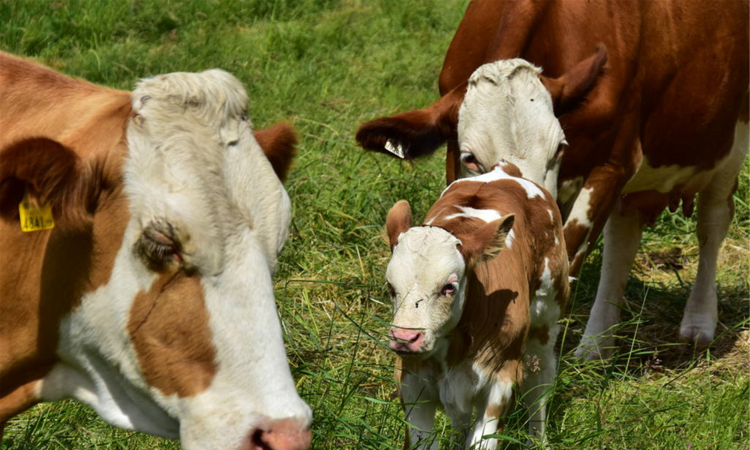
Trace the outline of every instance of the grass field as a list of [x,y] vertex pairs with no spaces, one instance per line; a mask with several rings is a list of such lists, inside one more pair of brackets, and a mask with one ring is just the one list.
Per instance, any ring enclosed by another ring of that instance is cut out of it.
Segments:
[[[290,0],[116,1],[84,0],[32,1],[0,0],[0,49],[34,58],[62,72],[116,88],[130,89],[139,78],[172,71],[196,71],[216,67],[230,71],[245,83],[251,99],[250,115],[258,128],[282,120],[293,121],[301,137],[300,154],[286,184],[295,209],[291,237],[283,253],[276,279],[276,292],[291,364],[299,391],[314,409],[314,449],[388,449],[401,447],[404,425],[392,378],[393,357],[386,349],[384,336],[390,311],[383,276],[389,253],[381,234],[387,209],[398,199],[409,199],[419,220],[442,189],[444,152],[413,165],[361,151],[353,142],[354,128],[366,119],[426,105],[437,98],[437,76],[447,47],[468,0]],[[619,354],[608,363],[578,363],[572,358],[596,290],[600,263],[600,249],[594,249],[573,289],[560,356],[560,372],[551,411],[549,438],[553,449],[750,449],[749,414],[750,379],[748,318],[750,210],[748,206],[749,167],[746,160],[736,198],[737,215],[721,255],[718,287],[721,301],[718,337],[707,352],[695,353],[688,345],[674,345],[684,304],[698,264],[694,220],[667,214],[647,231],[629,285]],[[9,422],[1,447],[5,450],[60,449],[178,449],[178,443],[109,427],[84,406],[68,401],[38,406]],[[526,440],[523,412],[518,408],[506,430],[509,443]],[[447,420],[438,420],[442,448],[450,448]],[[683,251],[670,265],[659,264],[675,247]]]

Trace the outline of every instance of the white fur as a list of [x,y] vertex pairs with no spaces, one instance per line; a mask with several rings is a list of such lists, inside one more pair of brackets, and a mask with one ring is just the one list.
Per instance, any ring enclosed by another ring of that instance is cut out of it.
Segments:
[[705,344],[713,341],[718,317],[717,305],[716,280],[717,261],[720,248],[729,228],[733,215],[727,200],[734,187],[737,177],[749,150],[748,139],[750,130],[747,123],[738,122],[735,131],[735,138],[732,152],[718,169],[706,187],[700,191],[698,201],[698,218],[697,231],[700,248],[698,273],[686,305],[680,328],[680,337]]
[[526,192],[529,199],[537,197],[544,197],[543,191],[534,183],[526,179],[512,176],[506,173],[501,166],[497,165],[493,170],[483,174],[469,178],[458,179],[452,183],[441,193],[441,198],[453,184],[470,182],[485,183],[504,179],[514,181],[523,187]]
[[[287,236],[291,210],[288,196],[254,138],[250,122],[244,116],[248,101],[242,83],[225,72],[213,70],[196,74],[176,73],[143,80],[133,93],[133,110],[137,115],[128,128],[129,155],[125,167],[125,192],[129,201],[131,217],[108,284],[83,297],[81,305],[62,322],[59,354],[62,360],[42,383],[41,391],[45,399],[74,397],[94,408],[105,420],[119,427],[134,429],[173,438],[181,437],[183,449],[235,449],[246,436],[272,419],[292,418],[303,427],[310,425],[311,410],[297,395],[286,358],[280,325],[276,312],[271,275],[277,255]],[[126,327],[136,294],[149,290],[156,276],[132,250],[143,231],[152,221],[166,221],[178,228],[185,239],[186,260],[200,273],[212,342],[216,350],[218,371],[207,391],[193,397],[167,396],[145,382]]]
[[[447,231],[434,227],[415,227],[401,234],[387,269],[386,277],[398,294],[394,304],[393,326],[424,330],[423,348],[430,352],[440,351],[441,343],[438,337],[454,327],[460,318],[463,308],[465,284],[465,263],[456,246],[461,242]],[[450,309],[438,314],[432,304],[437,301],[440,290],[453,275],[458,279],[458,288]],[[422,270],[429,264],[430,271]]]
[[607,358],[612,354],[614,345],[614,327],[620,322],[620,313],[627,279],[640,242],[642,231],[642,225],[637,213],[632,213],[624,216],[615,211],[610,216],[605,226],[604,233],[604,249],[600,284],[597,293],[582,340],[576,351],[576,356],[590,359],[599,358]]
[[447,220],[451,220],[455,218],[461,217],[472,218],[477,218],[484,221],[488,223],[501,218],[501,215],[496,211],[492,209],[478,209],[456,205],[455,207],[462,212],[449,215],[444,218]]
[[[520,169],[524,177],[544,187],[555,197],[557,192],[557,175],[559,171],[559,161],[555,161],[556,150],[564,140],[564,134],[559,122],[554,114],[551,97],[539,78],[541,70],[522,59],[509,59],[486,64],[478,68],[471,76],[465,97],[459,112],[458,139],[461,152],[471,152],[483,168],[489,168],[503,160],[513,163]],[[461,167],[461,177],[474,175],[463,163]]]

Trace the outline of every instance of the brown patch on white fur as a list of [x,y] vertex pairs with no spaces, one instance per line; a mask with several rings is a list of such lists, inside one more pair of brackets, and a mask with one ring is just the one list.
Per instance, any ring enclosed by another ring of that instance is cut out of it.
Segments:
[[216,351],[211,340],[211,333],[208,323],[208,315],[199,276],[189,276],[183,271],[161,274],[147,292],[141,292],[135,299],[131,310],[128,328],[144,377],[149,384],[158,389],[165,395],[176,394],[181,397],[195,396],[208,388],[217,372]]

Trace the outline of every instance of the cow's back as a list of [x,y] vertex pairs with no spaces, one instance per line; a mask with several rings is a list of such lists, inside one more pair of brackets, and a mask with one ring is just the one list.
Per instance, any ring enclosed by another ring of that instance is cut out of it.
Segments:
[[[563,163],[561,180],[588,173],[592,167],[607,160],[624,115],[632,117],[626,125],[640,136],[643,152],[654,165],[670,164],[711,166],[729,151],[728,146],[715,141],[729,137],[748,92],[748,2],[725,0],[708,3],[696,0],[671,0],[644,2],[633,0],[610,0],[602,2],[580,2],[572,0],[548,0],[543,2],[475,1],[470,4],[448,51],[440,78],[441,92],[445,93],[466,81],[474,70],[484,63],[519,56],[543,68],[545,77],[558,77],[588,57],[599,43],[604,43],[609,54],[606,72],[584,106],[560,119],[571,145]],[[714,149],[721,153],[707,159],[706,152]]]
[[562,220],[555,202],[551,195],[531,182],[502,174],[502,178],[486,182],[473,180],[490,177],[503,171],[497,170],[474,179],[459,180],[451,185],[426,215],[425,224],[443,228],[456,235],[471,233],[493,218],[492,211],[497,212],[497,217],[515,215],[512,229],[499,255],[476,266],[470,275],[464,312],[458,327],[473,345],[467,349],[466,357],[474,359],[492,372],[501,373],[513,378],[518,374],[525,340],[534,323],[530,307],[546,277],[555,291],[552,295],[559,308],[554,314],[559,315],[564,308],[568,293],[568,265],[562,230]]

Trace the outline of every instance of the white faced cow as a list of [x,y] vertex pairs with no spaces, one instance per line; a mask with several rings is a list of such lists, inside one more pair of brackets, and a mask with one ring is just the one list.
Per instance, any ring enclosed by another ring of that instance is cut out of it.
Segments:
[[[199,450],[308,449],[310,442],[311,409],[297,395],[286,357],[270,279],[290,221],[290,202],[280,180],[289,165],[296,139],[291,128],[283,124],[254,134],[246,113],[248,101],[243,85],[223,70],[163,75],[141,81],[133,93],[116,91],[66,77],[35,64],[0,52],[0,290],[0,433],[8,419],[37,403],[72,397],[92,407],[104,420],[116,426],[181,440],[183,448]],[[29,232],[21,231],[19,203],[49,205],[55,228]]]
[[[554,350],[558,329],[557,322],[568,298],[568,263],[563,239],[561,218],[553,197],[534,183],[518,177],[518,168],[511,164],[502,164],[492,171],[477,177],[454,182],[428,212],[423,226],[412,227],[411,211],[407,201],[398,202],[388,214],[387,229],[393,254],[386,275],[392,295],[394,313],[390,345],[399,355],[396,375],[409,424],[406,448],[421,443],[420,448],[437,449],[437,442],[429,442],[436,407],[443,406],[455,429],[466,435],[465,448],[496,448],[497,439],[482,437],[502,429],[504,416],[512,403],[513,387],[522,382],[523,399],[530,407],[530,434],[543,441],[546,416],[546,400],[556,373]],[[470,429],[474,415],[477,424]]]

